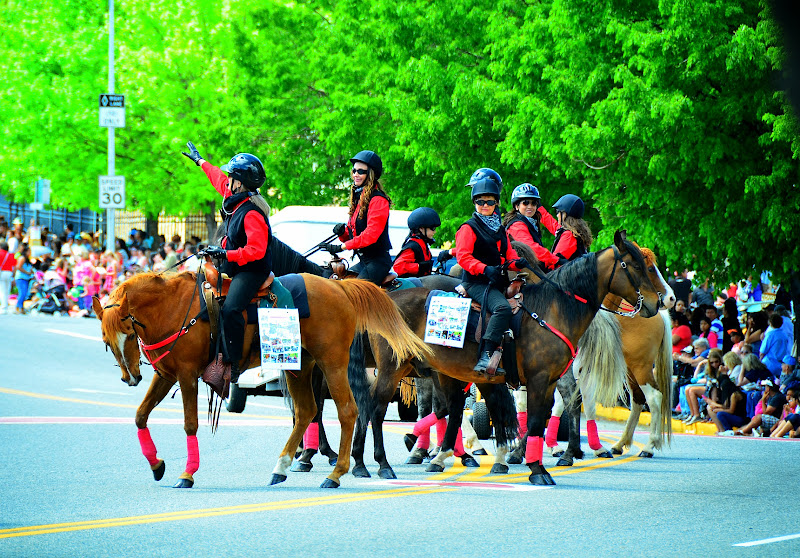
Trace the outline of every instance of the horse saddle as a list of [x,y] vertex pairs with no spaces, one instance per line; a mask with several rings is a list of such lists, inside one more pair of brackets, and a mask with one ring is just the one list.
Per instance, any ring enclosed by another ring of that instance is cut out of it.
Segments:
[[[516,314],[519,310],[523,297],[521,293],[522,286],[526,283],[525,274],[518,274],[516,278],[510,283],[505,292],[505,296],[512,310],[512,314]],[[482,306],[477,300],[471,299],[471,309],[480,314]],[[460,284],[455,287],[456,292],[464,298],[468,297],[466,289]]]
[[[206,283],[203,288],[208,288],[213,293],[215,297],[220,298],[227,295],[232,279],[222,272],[222,281],[221,288],[218,288],[220,271],[210,261],[206,261],[203,266],[203,270],[206,278]],[[275,279],[274,273],[270,272],[269,276],[259,288],[255,296],[253,297],[252,302],[255,303],[260,299],[270,297],[271,293],[270,287]]]
[[[343,279],[349,277],[355,277],[355,275],[350,273],[345,260],[338,258],[330,262],[332,273],[329,278],[335,280]],[[390,273],[384,278],[380,284],[380,287],[390,292],[401,289],[403,286],[402,282],[398,279],[398,274],[391,270]]]

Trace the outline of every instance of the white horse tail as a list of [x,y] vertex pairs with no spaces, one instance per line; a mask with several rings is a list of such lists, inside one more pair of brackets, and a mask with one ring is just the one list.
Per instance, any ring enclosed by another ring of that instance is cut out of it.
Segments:
[[595,402],[606,407],[615,407],[628,388],[627,368],[622,349],[620,326],[616,318],[612,314],[600,311],[597,314],[584,334],[579,341],[578,345],[580,373],[579,385],[584,393],[593,393]]
[[658,390],[662,395],[660,408],[661,414],[656,433],[659,439],[666,435],[667,443],[671,445],[672,429],[671,400],[673,363],[672,356],[673,351],[671,325],[671,319],[666,310],[662,310],[658,313],[664,321],[664,330],[662,339],[655,363],[654,376]]

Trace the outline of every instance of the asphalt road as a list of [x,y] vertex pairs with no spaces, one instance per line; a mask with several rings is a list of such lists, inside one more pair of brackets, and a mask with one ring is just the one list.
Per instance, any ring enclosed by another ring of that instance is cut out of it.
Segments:
[[[213,436],[203,415],[199,433],[200,465],[194,489],[171,489],[185,465],[186,451],[180,396],[165,401],[151,416],[150,431],[167,468],[163,481],[155,482],[139,447],[133,417],[152,373],[135,389],[121,383],[112,355],[103,351],[97,320],[0,315],[0,556],[368,556],[615,556],[626,554],[649,556],[703,555],[800,556],[800,526],[796,523],[799,442],[677,435],[670,448],[651,459],[636,458],[636,451],[611,460],[585,459],[571,468],[556,468],[554,458],[544,460],[558,485],[544,488],[530,486],[525,466],[512,466],[510,475],[490,475],[491,458],[484,458],[480,469],[452,467],[441,474],[426,473],[421,466],[403,465],[407,453],[401,439],[411,426],[400,422],[387,423],[387,451],[399,480],[358,479],[345,475],[340,489],[324,490],[318,487],[332,468],[318,455],[311,473],[291,473],[284,484],[268,486],[272,470],[290,430],[289,414],[279,397],[250,398],[244,415],[223,414],[219,431]],[[338,424],[332,403],[326,407],[326,426],[332,439],[338,442]],[[601,438],[612,443],[619,437],[620,423],[601,423]],[[367,462],[374,476],[378,466]],[[201,409],[207,407],[203,391]]]

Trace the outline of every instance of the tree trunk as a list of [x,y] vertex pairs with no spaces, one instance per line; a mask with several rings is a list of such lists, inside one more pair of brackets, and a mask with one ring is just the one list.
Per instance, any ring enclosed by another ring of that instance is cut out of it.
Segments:
[[160,241],[158,231],[158,214],[155,219],[151,219],[149,215],[145,217],[145,229],[146,234],[154,239],[153,245],[153,249],[155,249],[160,245]]
[[215,236],[217,229],[216,215],[217,215],[216,203],[213,201],[208,201],[206,205],[207,211],[204,213],[205,223],[206,224],[208,244],[215,244]]

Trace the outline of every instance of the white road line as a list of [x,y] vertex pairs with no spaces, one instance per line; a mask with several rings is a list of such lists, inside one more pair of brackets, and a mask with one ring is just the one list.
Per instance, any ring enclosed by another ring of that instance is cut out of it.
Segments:
[[100,337],[86,335],[69,331],[60,330],[54,329],[45,329],[44,331],[49,333],[53,333],[63,335],[89,340],[102,342],[102,338]]
[[79,392],[83,393],[102,394],[117,395],[128,397],[134,393],[132,392],[129,393],[125,392],[117,392],[109,391],[95,390],[79,388],[70,388],[65,391]]
[[742,543],[738,543],[731,546],[740,547],[748,547],[755,546],[796,539],[800,538],[800,533],[796,534],[788,535],[754,541]]

